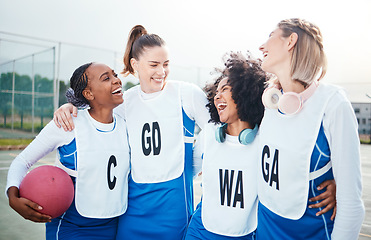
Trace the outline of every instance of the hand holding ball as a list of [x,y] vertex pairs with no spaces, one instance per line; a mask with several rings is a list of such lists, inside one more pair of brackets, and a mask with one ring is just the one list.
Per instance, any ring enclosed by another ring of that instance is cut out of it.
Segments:
[[28,199],[40,205],[43,209],[38,212],[40,212],[55,218],[61,215],[68,209],[72,202],[74,197],[74,188],[73,183],[69,175],[63,170],[57,167],[48,165],[44,165],[36,168],[29,172],[24,178],[19,187],[19,196]]

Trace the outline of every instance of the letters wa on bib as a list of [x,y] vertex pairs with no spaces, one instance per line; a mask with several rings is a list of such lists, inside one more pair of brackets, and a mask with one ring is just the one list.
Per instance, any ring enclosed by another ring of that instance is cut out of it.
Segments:
[[243,236],[255,231],[257,224],[257,189],[256,180],[257,166],[256,159],[258,159],[257,148],[257,139],[245,146],[239,142],[237,137],[226,135],[226,142],[220,143],[215,139],[216,126],[208,123],[202,133],[204,138],[204,153],[202,167],[202,181],[203,185],[202,210],[201,214],[204,227],[209,231],[221,235],[235,237]]

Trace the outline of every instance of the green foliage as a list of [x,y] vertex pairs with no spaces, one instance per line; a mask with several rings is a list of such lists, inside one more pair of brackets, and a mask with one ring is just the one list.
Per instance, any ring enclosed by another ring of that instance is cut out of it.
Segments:
[[33,139],[0,139],[0,146],[19,145],[27,145],[31,142],[32,142]]
[[63,81],[60,81],[59,88],[59,103],[58,101],[59,106],[60,106],[67,102],[66,96],[65,95],[66,91],[69,87],[69,85],[65,85],[67,84]]
[[[16,129],[23,130],[28,132],[32,132],[32,123],[30,122],[24,122],[22,123],[18,121],[13,123],[13,128]],[[41,126],[41,123],[34,123],[34,128],[35,132],[39,132],[43,129],[42,128],[46,126],[46,125],[50,120],[50,118],[48,118],[48,121],[44,121],[44,122]],[[11,123],[10,121],[6,123],[4,127],[4,123],[0,123],[0,128],[5,128],[10,129],[11,127]]]
[[125,91],[129,89],[134,86],[138,85],[139,84],[135,84],[129,81],[127,82],[126,83],[123,87]]
[[[34,128],[36,132],[39,132],[52,117],[54,112],[53,89],[54,79],[49,79],[38,74],[34,75],[34,79],[29,75],[19,75],[18,73],[14,73],[14,114],[15,118],[14,127],[16,129],[22,129],[28,131],[32,131],[32,125],[31,121],[32,113],[34,110],[35,122]],[[0,74],[0,118],[1,126],[7,128],[11,128],[12,100],[13,78],[13,73],[11,72]],[[61,91],[63,91],[62,96],[64,96],[65,88],[65,84],[61,80]],[[32,82],[34,80],[34,103],[32,101]]]

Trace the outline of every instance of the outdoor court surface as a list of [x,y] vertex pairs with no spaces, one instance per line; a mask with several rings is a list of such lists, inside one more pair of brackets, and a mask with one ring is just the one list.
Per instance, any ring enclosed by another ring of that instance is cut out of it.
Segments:
[[[34,223],[24,219],[9,207],[7,199],[5,195],[5,189],[7,172],[12,160],[20,153],[19,149],[14,151],[0,151],[0,228],[0,240],[41,240],[45,239],[44,233],[45,229],[44,224]],[[359,240],[371,240],[371,145],[361,145],[362,166],[363,188],[363,198],[366,209],[366,215],[363,223]],[[201,186],[200,188],[201,179],[197,178],[194,182],[195,190],[195,206],[200,199],[201,195]],[[53,164],[55,159],[55,151],[39,161],[35,166],[46,164]]]

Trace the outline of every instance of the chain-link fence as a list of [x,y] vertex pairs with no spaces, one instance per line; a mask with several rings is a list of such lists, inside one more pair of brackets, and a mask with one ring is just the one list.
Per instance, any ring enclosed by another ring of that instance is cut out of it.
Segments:
[[58,94],[56,94],[55,63],[55,47],[7,62],[0,64],[0,114],[1,122],[0,126],[7,128],[27,130],[32,132],[39,131],[52,117],[54,108],[57,104]]
[[[54,110],[66,102],[65,92],[69,85],[68,81],[74,70],[81,65],[90,62],[99,62],[107,64],[118,73],[123,69],[122,60],[123,52],[114,51],[107,49],[43,39],[0,31],[0,128],[18,129],[37,133],[52,119]],[[169,79],[191,82],[201,87],[210,79],[210,69],[198,67],[171,65],[171,72]],[[124,88],[130,87],[138,83],[138,80],[132,76],[122,79]]]

